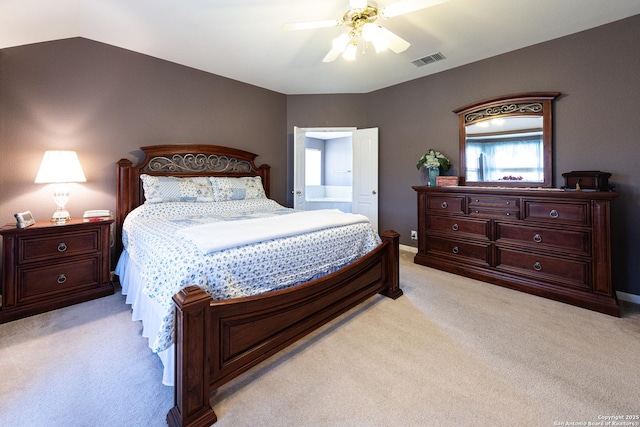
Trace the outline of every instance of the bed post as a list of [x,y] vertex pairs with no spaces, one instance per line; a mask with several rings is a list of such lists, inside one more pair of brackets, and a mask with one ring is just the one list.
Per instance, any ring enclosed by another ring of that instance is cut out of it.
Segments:
[[116,185],[116,211],[115,215],[116,223],[116,260],[120,255],[123,249],[122,236],[122,227],[125,217],[133,208],[131,198],[131,172],[133,164],[129,159],[122,159],[117,162]]
[[380,234],[383,241],[388,243],[388,247],[385,253],[384,266],[385,281],[387,286],[381,293],[383,295],[393,299],[396,299],[403,295],[403,291],[400,289],[399,276],[399,240],[400,234],[392,230],[387,230]]
[[217,417],[210,404],[210,386],[209,382],[210,356],[210,303],[212,299],[206,292],[197,286],[188,286],[172,297],[176,305],[175,371],[174,406],[167,415],[167,422],[170,427],[202,427],[209,426],[217,421]]
[[272,168],[268,165],[264,164],[257,169],[257,173],[258,173],[262,180],[263,186],[265,190],[266,197],[270,199],[270,168]]

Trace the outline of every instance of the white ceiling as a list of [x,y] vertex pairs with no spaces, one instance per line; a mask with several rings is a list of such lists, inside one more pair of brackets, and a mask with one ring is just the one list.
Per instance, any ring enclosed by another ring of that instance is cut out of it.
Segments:
[[[383,21],[383,25],[411,43],[409,49],[399,55],[389,51],[376,55],[372,49],[352,63],[340,58],[330,63],[321,62],[331,46],[331,40],[345,30],[341,27],[285,32],[280,28],[283,23],[341,18],[349,0],[7,0],[0,1],[0,48],[80,36],[156,57],[286,94],[365,93],[625,18],[640,13],[640,0],[453,0],[425,9]],[[414,66],[411,61],[440,51],[447,59],[422,67]],[[378,6],[382,7],[396,0],[378,0]]]

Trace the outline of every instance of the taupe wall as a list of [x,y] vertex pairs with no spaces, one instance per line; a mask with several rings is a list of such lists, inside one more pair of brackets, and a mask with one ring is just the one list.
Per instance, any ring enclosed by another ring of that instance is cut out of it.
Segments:
[[617,290],[640,295],[640,226],[634,218],[640,203],[640,146],[634,117],[640,106],[640,59],[636,51],[640,43],[640,16],[367,94],[305,95],[288,96],[84,39],[72,39],[0,50],[0,151],[3,167],[0,171],[0,222],[10,222],[15,211],[30,209],[37,218],[48,218],[54,207],[47,187],[32,184],[44,149],[55,148],[77,149],[89,182],[76,186],[68,209],[76,216],[86,209],[115,208],[115,161],[124,156],[139,161],[138,146],[165,143],[187,142],[229,145],[260,154],[259,161],[272,165],[274,199],[286,204],[291,187],[288,172],[293,127],[378,127],[380,131],[380,229],[395,229],[403,235],[402,244],[414,245],[407,235],[417,227],[415,194],[410,186],[422,183],[415,164],[420,154],[431,147],[444,151],[458,165],[457,117],[452,110],[468,103],[497,95],[526,91],[562,91],[555,105],[555,185],[562,185],[561,172],[576,170],[601,170],[610,172],[621,196],[613,204],[614,282]]
[[272,166],[273,198],[286,204],[286,96],[278,93],[82,38],[69,39],[0,50],[0,150],[3,166],[0,170],[0,223],[12,222],[14,212],[30,209],[37,219],[48,219],[55,208],[49,186],[33,184],[43,153],[47,149],[76,149],[87,178],[87,184],[74,184],[68,209],[74,217],[88,209],[115,209],[115,164],[122,156],[137,162],[143,158],[139,146],[172,143],[205,143],[230,146],[258,153],[257,164],[267,163]]
[[[575,170],[598,170],[610,172],[620,195],[612,207],[613,273],[614,285],[617,290],[640,295],[640,221],[636,218],[640,208],[640,129],[634,116],[640,109],[640,56],[637,52],[640,41],[640,15],[631,18],[588,31],[545,43],[367,94],[348,97],[344,95],[316,95],[288,97],[287,130],[291,138],[292,126],[339,126],[378,127],[380,140],[380,229],[394,229],[402,234],[401,243],[416,246],[409,238],[409,231],[417,228],[416,195],[410,186],[423,184],[415,165],[420,155],[430,148],[438,149],[449,156],[455,169],[459,163],[458,120],[452,110],[476,101],[504,94],[532,91],[558,91],[562,93],[555,103],[554,162],[555,186],[563,185],[562,173]],[[366,112],[366,123],[362,125],[362,111]],[[353,111],[360,105],[364,110]]]

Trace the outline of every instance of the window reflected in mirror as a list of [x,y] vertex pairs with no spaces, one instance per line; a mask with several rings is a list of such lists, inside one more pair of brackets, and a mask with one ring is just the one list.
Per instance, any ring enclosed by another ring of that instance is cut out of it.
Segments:
[[466,126],[466,176],[469,181],[489,182],[512,181],[525,181],[535,183],[540,183],[544,181],[544,159],[542,117],[520,116],[522,117],[495,118],[474,123]]
[[552,133],[552,101],[561,94],[557,92],[534,92],[496,97],[465,106],[454,111],[459,117],[460,165],[461,185],[505,187],[553,187]]

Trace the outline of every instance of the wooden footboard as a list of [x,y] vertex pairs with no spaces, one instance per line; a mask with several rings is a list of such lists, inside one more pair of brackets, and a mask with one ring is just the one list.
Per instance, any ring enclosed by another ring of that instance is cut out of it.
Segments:
[[208,426],[216,422],[217,418],[210,404],[210,393],[214,390],[323,325],[374,295],[379,293],[394,299],[403,295],[399,285],[399,234],[393,231],[387,231],[381,234],[383,243],[369,254],[335,273],[302,285],[264,295],[216,302],[198,286],[187,287],[173,297],[176,307],[176,342],[175,406],[167,414],[167,421],[170,426]]

